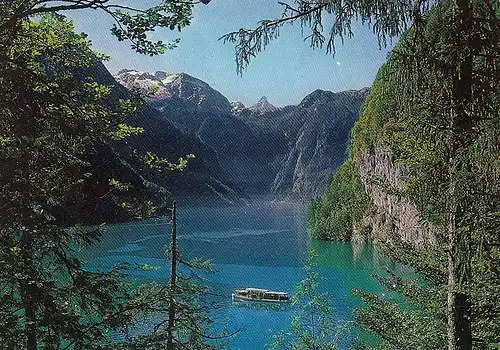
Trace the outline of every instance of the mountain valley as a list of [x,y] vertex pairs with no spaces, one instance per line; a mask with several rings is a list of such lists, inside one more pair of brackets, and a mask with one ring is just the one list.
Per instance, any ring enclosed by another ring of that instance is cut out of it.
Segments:
[[[362,104],[369,91],[367,88],[357,91],[333,92],[317,90],[305,97],[297,106],[275,107],[264,97],[252,106],[246,107],[240,102],[229,102],[227,98],[204,82],[185,73],[173,74],[162,72],[148,73],[122,69],[116,76],[116,81],[131,90],[138,90],[146,96],[148,114],[154,113],[157,126],[149,128],[151,120],[143,116],[135,120],[137,124],[144,123],[146,137],[142,135],[129,142],[166,157],[176,157],[191,153],[197,154],[196,163],[187,167],[192,173],[208,175],[242,195],[270,195],[299,199],[308,199],[322,194],[326,188],[329,176],[345,159],[350,130],[357,119]],[[179,146],[179,140],[163,134],[166,124],[181,132],[184,138]],[[171,154],[176,147],[177,153]]]

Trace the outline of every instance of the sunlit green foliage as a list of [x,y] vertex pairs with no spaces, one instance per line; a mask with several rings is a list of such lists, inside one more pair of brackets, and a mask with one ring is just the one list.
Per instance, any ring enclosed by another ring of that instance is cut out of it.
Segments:
[[[57,14],[50,14],[32,21],[25,14],[52,12],[56,10],[46,4],[42,11],[36,12],[40,2],[10,1],[0,5],[0,117],[0,201],[1,205],[0,226],[0,342],[2,348],[49,349],[110,349],[121,344],[121,339],[111,339],[111,331],[125,328],[137,321],[135,316],[141,308],[146,307],[143,295],[124,279],[123,270],[126,266],[111,267],[109,271],[89,270],[77,256],[80,249],[97,241],[101,233],[99,228],[85,228],[67,220],[67,214],[77,209],[82,196],[89,196],[85,190],[93,185],[94,176],[90,158],[96,148],[104,147],[106,140],[119,139],[142,132],[141,127],[130,127],[125,123],[143,106],[139,99],[117,101],[111,98],[112,87],[99,84],[93,75],[93,68],[106,57],[93,51],[84,35],[74,35],[72,23]],[[109,198],[109,204],[138,218],[150,217],[156,210],[158,205],[149,199],[143,202],[134,194],[122,196],[132,190],[133,184],[111,177],[100,198]],[[186,167],[186,159],[180,159],[179,163],[169,164],[170,168],[180,169]],[[85,4],[85,0],[73,3]]]
[[190,159],[196,158],[194,154],[189,154],[184,157],[180,157],[177,163],[173,163],[168,160],[164,158],[160,158],[157,154],[151,152],[147,152],[143,159],[144,163],[150,168],[156,169],[160,172],[166,170],[170,171],[177,170],[183,170],[187,167],[189,158]]
[[[159,28],[166,28],[172,30],[180,30],[190,24],[193,8],[199,2],[188,0],[175,1],[171,0],[159,0],[150,2],[146,6],[123,4],[107,0],[47,0],[43,1],[27,0],[5,0],[0,5],[0,34],[8,33],[26,19],[35,16],[50,13],[62,12],[83,9],[94,9],[108,14],[115,22],[110,31],[119,41],[127,41],[131,43],[131,48],[139,53],[153,56],[164,52],[165,50],[175,48],[180,40],[176,38],[167,43],[161,40],[153,41],[147,35]],[[32,53],[38,52],[36,46]],[[211,0],[204,0],[205,5]]]
[[348,160],[331,176],[327,193],[321,198],[312,201],[309,206],[307,227],[310,234],[317,239],[327,239],[345,241],[349,241],[352,236],[356,225],[358,229],[363,229],[360,222],[364,215],[366,215],[370,207],[369,201],[357,176],[357,171],[354,161]]
[[298,283],[292,298],[292,304],[296,311],[292,318],[290,330],[279,333],[274,336],[274,340],[270,345],[269,349],[312,350],[334,350],[338,341],[338,337],[340,330],[333,319],[334,315],[334,311],[329,302],[329,295],[318,290],[320,280],[317,273],[314,270],[315,265],[314,261],[315,253],[309,250],[305,267],[306,278]]
[[[119,173],[107,180],[96,176],[92,157],[103,149],[111,150],[107,142],[142,133],[142,128],[126,124],[143,106],[143,101],[131,93],[128,100],[117,100],[113,95],[114,87],[100,84],[95,76],[96,69],[107,57],[92,50],[85,34],[75,35],[73,25],[57,12],[81,9],[96,9],[106,13],[117,21],[111,32],[120,40],[128,40],[135,51],[153,56],[176,46],[178,39],[168,43],[150,41],[147,34],[159,27],[180,30],[190,22],[194,1],[158,1],[156,6],[136,8],[106,1],[80,0],[45,1],[13,0],[0,2],[0,161],[0,207],[0,347],[8,349],[94,349],[131,348],[132,344],[128,337],[111,337],[114,331],[127,329],[136,323],[141,313],[158,313],[154,305],[157,301],[154,291],[163,291],[165,287],[138,288],[124,277],[124,268],[152,269],[148,266],[133,267],[126,264],[110,267],[109,271],[89,270],[77,256],[79,250],[99,240],[101,229],[78,226],[78,206],[82,198],[94,195],[86,190],[99,188],[96,200],[108,200],[108,207],[116,207],[116,212],[127,212],[128,217],[145,218],[155,214],[159,204],[137,193],[134,183],[122,180]],[[203,342],[195,332],[206,322],[206,317],[194,318],[199,310],[189,309],[189,328],[178,327],[189,338],[187,343],[202,347]],[[187,158],[180,158],[176,164],[154,155],[148,164],[159,169],[180,170],[186,168]],[[202,287],[195,289],[192,280],[187,280],[181,297],[186,305],[196,305],[196,294]]]
[[[86,150],[103,137],[113,135],[134,110],[129,104],[112,104],[107,101],[110,91],[108,87],[97,84],[86,71],[102,58],[91,50],[89,44],[83,36],[73,34],[72,24],[53,14],[36,22],[26,21],[10,33],[10,37],[2,36],[0,78],[2,89],[0,96],[0,135],[9,142],[3,142],[0,148],[1,169],[0,174],[0,200],[2,207],[0,218],[0,286],[2,293],[0,312],[0,336],[2,345],[8,348],[70,348],[77,347],[100,348],[109,343],[107,331],[129,321],[120,313],[124,302],[133,299],[134,292],[122,278],[117,268],[107,272],[86,270],[76,257],[75,247],[91,244],[99,237],[99,229],[67,228],[60,224],[62,209],[68,210],[90,176]],[[126,185],[111,180],[110,189],[126,190]],[[127,134],[140,132],[132,128],[127,130]]]
[[351,132],[350,157],[357,165],[361,161],[361,157],[367,152],[371,151],[376,147],[380,147],[387,146],[393,133],[391,129],[391,121],[395,112],[395,98],[397,91],[396,87],[392,84],[388,83],[393,72],[392,67],[385,63],[379,70],[376,78],[365,101],[359,118],[356,122]]

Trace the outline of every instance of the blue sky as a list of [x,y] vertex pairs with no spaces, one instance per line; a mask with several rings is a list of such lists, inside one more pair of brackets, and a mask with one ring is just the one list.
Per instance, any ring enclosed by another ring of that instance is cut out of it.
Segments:
[[203,80],[222,93],[231,101],[238,100],[247,105],[254,104],[261,96],[267,96],[270,102],[278,106],[299,103],[303,97],[316,89],[339,91],[350,89],[357,89],[371,85],[380,66],[385,62],[389,48],[380,49],[376,37],[368,26],[356,25],[354,29],[355,38],[347,39],[343,45],[337,40],[337,51],[335,57],[326,54],[324,50],[313,50],[303,39],[299,23],[283,27],[280,38],[272,43],[255,59],[241,77],[236,74],[234,47],[230,44],[224,44],[217,39],[224,34],[242,27],[249,28],[255,27],[259,20],[280,17],[282,7],[274,0],[213,0],[207,5],[200,5],[196,7],[192,24],[180,33],[176,31],[160,30],[154,33],[154,38],[164,40],[176,38],[182,39],[179,47],[160,56],[152,57],[141,55],[132,51],[127,43],[120,43],[108,32],[113,22],[106,15],[92,10],[79,11],[71,14],[78,32],[87,32],[96,50],[109,54],[113,58],[105,64],[113,74],[123,68],[154,72],[160,70],[170,72],[184,72]]

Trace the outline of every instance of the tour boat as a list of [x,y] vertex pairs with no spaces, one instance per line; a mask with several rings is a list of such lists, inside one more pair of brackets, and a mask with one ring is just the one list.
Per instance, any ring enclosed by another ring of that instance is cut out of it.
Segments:
[[232,300],[253,301],[276,302],[289,302],[290,300],[288,293],[263,289],[255,288],[246,288],[240,289],[235,290],[232,294]]

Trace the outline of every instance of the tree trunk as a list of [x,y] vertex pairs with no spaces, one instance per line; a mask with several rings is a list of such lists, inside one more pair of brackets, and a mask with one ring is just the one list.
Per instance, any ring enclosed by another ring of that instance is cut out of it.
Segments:
[[459,250],[471,242],[465,242],[463,237],[460,237],[457,227],[458,201],[457,190],[457,174],[460,168],[459,154],[464,151],[469,133],[471,132],[472,120],[467,110],[472,98],[472,55],[468,48],[467,36],[471,31],[473,22],[472,11],[468,0],[456,0],[455,4],[458,10],[457,18],[458,24],[453,43],[458,49],[457,60],[457,69],[453,76],[452,107],[450,125],[450,154],[448,168],[449,183],[448,202],[448,255],[447,259],[448,265],[447,329],[448,341],[448,350],[472,350],[472,338],[470,304],[468,295],[463,292],[460,287],[466,283],[469,277],[469,262],[456,258],[463,253]]
[[171,268],[169,298],[169,307],[167,331],[167,350],[174,350],[174,343],[173,334],[175,323],[175,299],[176,277],[177,258],[176,241],[176,203],[174,200],[172,208],[172,218],[171,241]]
[[[448,287],[447,310],[448,346],[448,350],[468,350],[472,349],[472,343],[470,305],[469,299],[467,295],[457,290],[459,285],[458,274],[458,264],[456,258],[459,237],[457,233],[456,220],[456,182],[452,179],[450,185],[450,201],[451,201],[448,226]],[[455,171],[454,162],[451,162],[450,167],[451,176]],[[465,282],[462,278],[461,283]]]
[[37,350],[37,331],[36,308],[36,285],[34,285],[34,271],[32,261],[33,257],[32,252],[32,238],[29,233],[25,232],[22,239],[22,249],[24,269],[24,276],[25,280],[22,282],[21,289],[21,295],[24,312],[25,325],[26,343],[26,350]]
[[27,350],[37,350],[37,334],[36,315],[35,304],[32,297],[31,293],[29,293],[30,286],[25,286],[26,289],[23,294],[22,300],[25,312],[25,317],[26,341],[27,339],[26,346]]

